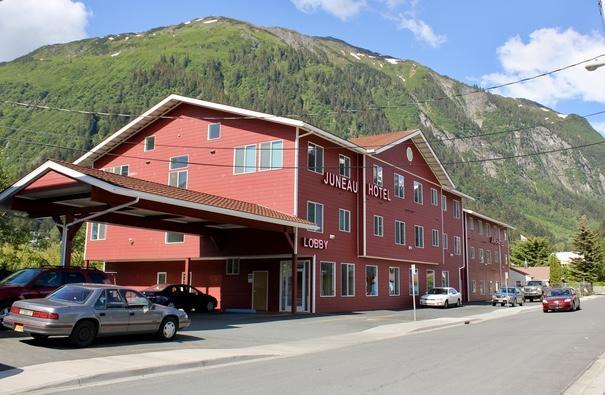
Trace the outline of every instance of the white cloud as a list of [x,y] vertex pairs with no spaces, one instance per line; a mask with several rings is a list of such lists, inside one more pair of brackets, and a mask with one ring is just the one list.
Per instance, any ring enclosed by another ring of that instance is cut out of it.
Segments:
[[447,37],[443,35],[437,34],[433,31],[433,29],[422,20],[409,15],[400,14],[398,21],[398,28],[408,30],[413,33],[417,40],[424,42],[433,47],[437,47],[447,41]]
[[360,12],[363,8],[367,6],[367,0],[292,0],[292,2],[296,8],[303,12],[308,13],[314,12],[318,9],[321,9],[335,16],[344,21]]
[[26,54],[43,45],[68,42],[86,37],[85,27],[90,13],[83,3],[73,0],[2,0],[0,4],[0,61],[7,61]]
[[601,122],[590,121],[591,125],[597,132],[598,132],[605,137],[605,121]]
[[[481,78],[483,86],[492,86],[528,77],[549,71],[593,57],[604,52],[605,37],[596,32],[589,34],[581,34],[570,28],[563,31],[553,28],[544,28],[532,32],[527,43],[518,36],[511,38],[496,50],[503,69],[502,72],[485,75]],[[524,83],[517,84],[498,89],[497,93],[514,97],[521,97],[536,101],[549,106],[554,106],[561,100],[578,100],[605,103],[605,67],[589,73],[582,65]],[[602,57],[600,61],[605,61]]]

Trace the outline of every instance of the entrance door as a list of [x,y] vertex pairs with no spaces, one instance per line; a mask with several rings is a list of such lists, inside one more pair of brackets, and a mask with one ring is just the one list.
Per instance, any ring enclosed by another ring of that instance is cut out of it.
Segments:
[[252,303],[252,308],[258,311],[268,311],[268,271],[253,271],[253,280]]
[[[297,280],[297,293],[296,297],[297,303],[297,311],[305,312],[309,312],[309,287],[310,283],[309,279],[310,275],[309,269],[310,265],[308,261],[299,261],[297,265],[296,282]],[[291,287],[292,273],[292,265],[291,261],[282,261],[280,264],[280,311],[291,311],[292,293]]]

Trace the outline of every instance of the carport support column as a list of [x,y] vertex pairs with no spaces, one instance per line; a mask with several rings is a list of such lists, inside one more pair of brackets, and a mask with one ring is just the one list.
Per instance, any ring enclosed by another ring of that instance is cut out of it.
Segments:
[[185,257],[184,271],[185,275],[184,273],[183,283],[185,284],[189,284],[190,278],[189,280],[190,263],[191,259],[192,258],[188,257],[186,259]]
[[291,307],[291,312],[292,314],[296,314],[297,310],[297,254],[293,252],[292,257],[292,270],[291,268],[292,273],[291,280],[292,278],[291,285],[292,294]]
[[71,257],[73,248],[73,240],[76,234],[82,226],[82,222],[76,223],[69,226],[68,223],[74,219],[70,216],[66,216],[63,225],[60,226],[61,234],[61,266],[66,267],[71,266]]

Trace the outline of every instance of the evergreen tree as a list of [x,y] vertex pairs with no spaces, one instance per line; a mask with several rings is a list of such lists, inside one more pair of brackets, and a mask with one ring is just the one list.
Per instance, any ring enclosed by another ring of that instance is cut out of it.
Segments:
[[576,253],[582,257],[573,259],[570,268],[571,274],[577,281],[583,281],[594,282],[603,279],[603,274],[605,263],[605,253],[602,243],[597,232],[590,228],[586,216],[582,216],[578,222],[576,234],[574,235],[573,242]]
[[542,266],[546,264],[549,256],[552,252],[552,249],[547,239],[543,237],[530,237],[525,240],[517,241],[513,243],[511,250],[511,261],[514,265],[521,266],[525,266],[526,261],[528,266]]
[[561,282],[562,276],[562,268],[560,262],[554,254],[551,254],[548,259],[548,261],[550,269],[550,276],[549,280],[551,285],[558,284],[562,283]]

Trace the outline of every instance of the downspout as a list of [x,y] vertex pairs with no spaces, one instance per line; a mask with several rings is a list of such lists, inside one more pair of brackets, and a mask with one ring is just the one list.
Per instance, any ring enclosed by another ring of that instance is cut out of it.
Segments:
[[[444,194],[443,192],[443,188],[440,188],[442,194],[441,195],[441,203],[440,207],[441,215],[441,234],[439,235],[441,243],[440,243],[442,254],[442,271],[443,273],[443,268],[445,265],[445,252],[443,240],[443,236],[445,233],[444,214],[443,205],[443,198]],[[441,286],[445,286],[443,283],[443,275],[441,272]],[[448,242],[448,251],[449,249],[449,240],[447,240]],[[449,283],[449,279],[448,277],[448,281]]]
[[[469,263],[468,241],[467,243],[468,237],[468,228],[466,214],[461,206],[463,225],[462,224],[463,232],[464,254],[464,259],[463,266],[459,269],[466,274],[466,291],[467,301],[470,301],[469,280]],[[460,284],[461,289],[463,284]],[[462,273],[460,277],[462,279]],[[461,205],[462,207],[462,200]]]
[[363,207],[363,228],[362,226],[363,234],[363,256],[367,256],[367,228],[367,208],[366,187],[367,189],[366,182],[366,156],[367,155],[363,154],[362,169],[363,193],[362,203]]

